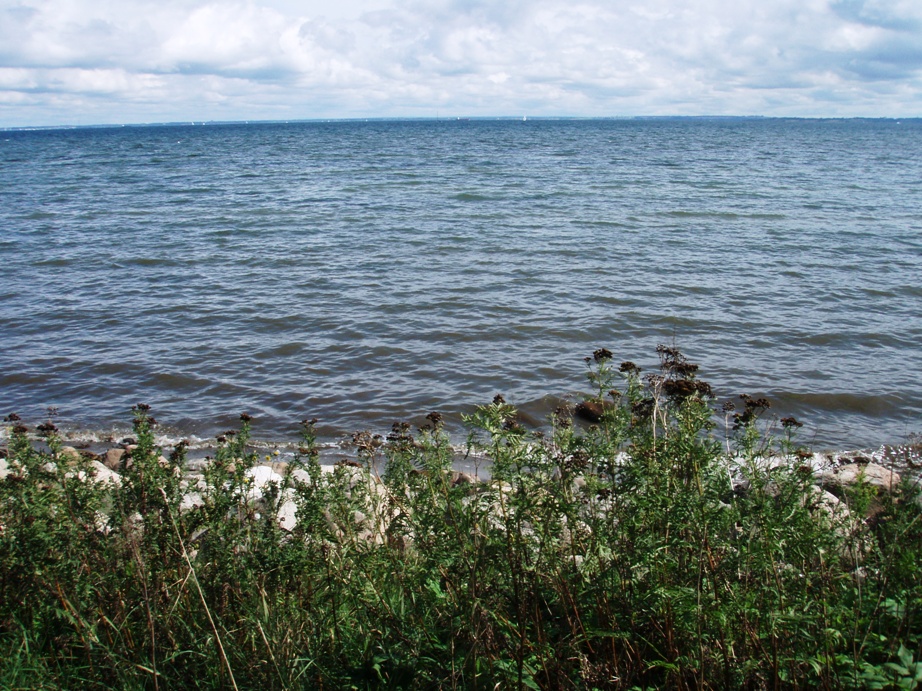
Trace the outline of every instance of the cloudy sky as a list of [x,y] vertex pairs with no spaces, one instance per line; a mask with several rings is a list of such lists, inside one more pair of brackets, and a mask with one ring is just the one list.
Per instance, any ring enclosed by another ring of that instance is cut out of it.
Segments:
[[0,126],[262,119],[540,115],[587,116],[734,114],[821,116],[922,116],[922,0],[325,0],[0,0]]

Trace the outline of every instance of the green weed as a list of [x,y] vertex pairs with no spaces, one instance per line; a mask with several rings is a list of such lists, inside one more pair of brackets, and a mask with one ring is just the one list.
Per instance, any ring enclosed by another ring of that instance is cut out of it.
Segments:
[[[592,401],[603,403],[597,423],[581,427],[566,410],[557,410],[547,432],[524,429],[514,407],[499,397],[468,417],[470,451],[490,457],[491,473],[486,481],[452,473],[453,449],[437,413],[419,431],[398,423],[386,438],[356,434],[359,463],[320,468],[313,421],[304,421],[301,450],[281,474],[269,475],[250,446],[250,418],[223,436],[201,475],[190,474],[181,445],[167,455],[155,445],[149,408],[134,408],[135,445],[123,461],[118,484],[95,479],[92,459],[67,457],[52,423],[41,425],[42,443],[14,416],[9,416],[8,476],[0,482],[0,683],[5,688],[483,688],[586,689],[675,688],[916,688],[922,678],[922,515],[917,488],[908,482],[884,496],[859,485],[837,505],[819,491],[794,437],[797,421],[781,421],[781,438],[766,435],[768,402],[743,396],[740,406],[716,411],[711,389],[680,351],[661,346],[659,371],[644,376],[631,362],[615,367],[610,352],[599,348],[587,362]],[[718,439],[715,422],[722,414],[727,432]],[[281,520],[296,509],[296,525]]]

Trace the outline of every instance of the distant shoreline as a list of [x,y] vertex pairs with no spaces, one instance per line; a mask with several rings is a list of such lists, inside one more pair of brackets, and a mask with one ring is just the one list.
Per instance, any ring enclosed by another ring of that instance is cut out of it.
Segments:
[[[123,128],[172,128],[283,125],[357,123],[383,124],[392,123],[433,123],[522,122],[522,115],[498,115],[494,116],[394,117],[313,118],[270,120],[210,120],[80,124],[64,124],[33,126],[28,125],[0,127],[0,132],[18,132],[66,130],[93,130]],[[629,121],[652,122],[662,121],[703,122],[797,121],[806,122],[867,122],[922,123],[922,117],[865,116],[841,117],[818,117],[739,115],[696,115],[692,116],[672,115],[596,116],[529,116],[526,122],[584,122]]]

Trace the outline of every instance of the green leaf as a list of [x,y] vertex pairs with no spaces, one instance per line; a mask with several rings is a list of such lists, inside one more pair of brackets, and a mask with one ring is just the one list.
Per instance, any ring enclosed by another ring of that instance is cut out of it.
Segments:
[[885,666],[893,670],[902,676],[908,676],[910,673],[907,668],[892,662],[886,662]]

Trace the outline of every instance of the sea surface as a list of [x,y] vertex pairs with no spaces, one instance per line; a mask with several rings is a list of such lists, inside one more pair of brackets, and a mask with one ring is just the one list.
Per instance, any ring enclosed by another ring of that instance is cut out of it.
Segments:
[[922,120],[658,119],[611,120],[353,121],[0,131],[0,413],[18,412],[29,425],[41,422],[55,405],[59,427],[101,435],[130,428],[130,406],[145,401],[168,433],[206,439],[234,426],[240,412],[251,413],[256,437],[292,441],[303,418],[317,418],[324,439],[335,440],[358,430],[385,432],[399,419],[419,425],[430,410],[443,413],[453,434],[463,439],[461,416],[500,393],[538,428],[561,401],[577,401],[587,390],[585,357],[601,346],[651,372],[658,344],[675,345],[699,366],[721,402],[744,393],[769,397],[774,416],[794,415],[804,423],[799,439],[818,448],[859,448],[899,442],[922,428]]

